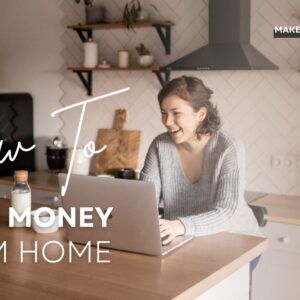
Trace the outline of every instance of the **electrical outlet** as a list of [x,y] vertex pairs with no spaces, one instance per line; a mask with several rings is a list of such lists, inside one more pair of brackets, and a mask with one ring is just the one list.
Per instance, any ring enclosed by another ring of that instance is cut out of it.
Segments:
[[272,155],[271,158],[271,166],[272,168],[276,168],[281,166],[283,162],[283,159],[281,157],[275,156]]
[[278,168],[288,170],[288,169],[292,169],[296,167],[299,167],[300,169],[300,158],[297,158],[293,156],[286,156],[272,155],[271,158],[271,168]]
[[285,158],[283,164],[286,168],[290,168],[293,167],[293,160],[289,158]]

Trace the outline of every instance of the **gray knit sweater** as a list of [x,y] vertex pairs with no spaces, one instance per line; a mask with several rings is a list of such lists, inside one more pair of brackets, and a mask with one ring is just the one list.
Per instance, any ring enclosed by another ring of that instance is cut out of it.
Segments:
[[141,180],[146,181],[150,181],[155,184],[157,200],[162,200],[164,205],[164,218],[172,220],[179,218],[185,227],[185,234],[189,234],[197,236],[205,235],[225,231],[256,235],[261,235],[258,225],[254,216],[244,199],[245,173],[245,157],[244,148],[242,144],[229,135],[220,130],[211,137],[205,148],[201,177],[197,182],[191,183],[182,171],[176,146],[167,132],[156,137],[150,146],[146,157],[144,166],[141,172]]

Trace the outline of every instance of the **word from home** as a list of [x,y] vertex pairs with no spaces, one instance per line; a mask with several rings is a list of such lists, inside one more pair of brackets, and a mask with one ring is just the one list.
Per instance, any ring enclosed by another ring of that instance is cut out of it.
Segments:
[[[81,114],[80,117],[77,129],[75,141],[73,148],[74,150],[72,153],[69,167],[67,175],[65,184],[61,188],[61,195],[64,196],[67,190],[67,189],[73,164],[76,150],[78,145],[79,137],[83,120],[84,114],[88,103],[92,102],[105,98],[121,93],[128,91],[130,88],[128,87],[123,89],[119,90],[100,96],[92,98],[88,100],[85,100],[75,104],[64,107],[51,113],[52,118],[53,117],[57,114],[64,111],[80,106],[82,106]],[[106,145],[101,148],[102,149],[96,150],[95,151],[95,146],[93,142],[89,142],[91,143],[89,144],[94,146],[89,149],[91,153],[86,157],[90,157],[93,155],[97,153],[99,153],[105,150],[107,146]]]
[[[85,258],[88,263],[94,262],[99,263],[110,263],[111,261],[106,259],[106,260],[101,259],[100,255],[103,253],[109,253],[109,250],[104,250],[100,248],[101,244],[109,244],[109,241],[97,241],[96,247],[92,247],[91,242],[87,242],[84,246],[82,245],[77,246],[82,250],[80,251],[70,240],[68,247],[57,241],[54,240],[46,242],[39,250],[37,241],[34,242],[34,249],[29,249],[24,246],[24,241],[20,241],[20,249],[19,253],[20,263],[24,263],[25,259],[24,256],[31,260],[34,256],[34,262],[37,263],[42,259],[47,262],[53,264],[61,262],[66,257],[64,256],[68,255],[68,262],[72,264],[74,253],[82,259]],[[8,249],[7,242],[0,242],[0,262],[7,263],[8,259],[7,257]],[[56,257],[52,257],[54,252]],[[66,255],[66,250],[68,252]],[[92,256],[94,257],[92,261]]]
[[299,38],[300,36],[300,26],[275,26],[273,32],[273,36],[276,38]]
[[[83,228],[90,227],[94,227],[93,218],[94,215],[98,216],[101,222],[101,227],[107,227],[107,222],[108,218],[112,218],[113,207],[109,207],[104,211],[99,207],[79,207],[79,219],[80,223],[79,226]],[[52,226],[56,221],[56,217],[55,212],[51,209],[47,207],[41,207],[37,209],[33,216],[34,220],[39,227],[46,228]],[[31,211],[29,207],[27,208],[20,214],[12,207],[9,207],[9,227],[15,227],[15,221],[19,222],[23,222],[25,220],[26,227],[31,227]],[[76,227],[76,208],[71,206],[69,214],[65,211],[63,207],[58,207],[58,226],[63,227],[65,221],[72,227]],[[49,217],[42,221],[41,217],[45,215]],[[92,214],[95,209],[97,214]]]
[[[82,106],[82,110],[77,130],[74,146],[73,148],[74,150],[72,153],[68,171],[65,185],[62,186],[61,191],[61,195],[64,196],[67,190],[67,187],[69,182],[70,176],[74,161],[75,153],[78,146],[79,137],[86,107],[88,103],[115,95],[129,90],[130,87],[119,90],[86,100],[80,102],[63,108],[55,111],[51,113],[52,117],[61,112],[71,109],[75,107]],[[19,140],[14,156],[11,151],[12,150],[8,150],[7,152],[0,161],[0,165],[1,164],[6,161],[7,157],[11,161],[15,160],[18,154],[19,150],[26,152],[33,150],[36,146],[35,144],[30,147],[25,149]],[[100,153],[105,150],[107,146],[105,145],[96,151],[94,142],[90,141],[89,143],[85,144],[84,149],[84,155],[89,158],[95,154]],[[3,140],[0,140],[0,153],[3,144]]]
[[[11,150],[8,150],[7,152],[0,161],[0,165],[1,164],[7,160],[5,159],[9,159],[11,162],[15,160],[20,150],[22,150],[24,152],[28,152],[32,150],[36,147],[36,145],[32,145],[32,146],[28,148],[24,148],[21,143],[22,142],[18,141],[16,149],[14,154],[13,155]],[[1,151],[3,143],[3,140],[0,140],[0,151]]]

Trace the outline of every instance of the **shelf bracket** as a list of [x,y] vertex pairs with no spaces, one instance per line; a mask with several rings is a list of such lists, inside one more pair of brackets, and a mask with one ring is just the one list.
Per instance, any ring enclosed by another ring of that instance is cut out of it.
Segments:
[[171,25],[165,25],[157,24],[153,24],[153,28],[154,26],[162,42],[164,47],[165,47],[165,52],[166,54],[170,54],[171,52]]
[[163,86],[170,80],[170,73],[172,73],[168,70],[163,70],[165,71],[159,70],[157,71],[153,71],[157,77],[162,87]]
[[[87,91],[87,95],[90,96],[92,95],[92,83],[93,81],[92,76],[93,72],[89,70],[90,71],[79,71],[75,70],[72,72],[75,72],[78,76],[83,84]],[[85,73],[86,73],[86,77],[82,74]]]
[[93,39],[93,33],[92,29],[81,29],[75,28],[72,30],[76,31],[79,37],[82,42],[87,42],[89,38]]

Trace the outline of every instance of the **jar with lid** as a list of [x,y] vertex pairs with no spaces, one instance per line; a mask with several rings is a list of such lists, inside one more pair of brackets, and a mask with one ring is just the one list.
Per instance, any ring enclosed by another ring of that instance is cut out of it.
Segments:
[[[24,170],[18,170],[14,172],[14,178],[15,182],[13,188],[12,186],[11,195],[11,207],[13,207],[18,214],[19,215],[20,215],[29,207],[31,210],[31,190],[28,184],[28,171]],[[15,220],[14,226],[17,227],[26,227],[25,220],[21,222]]]

